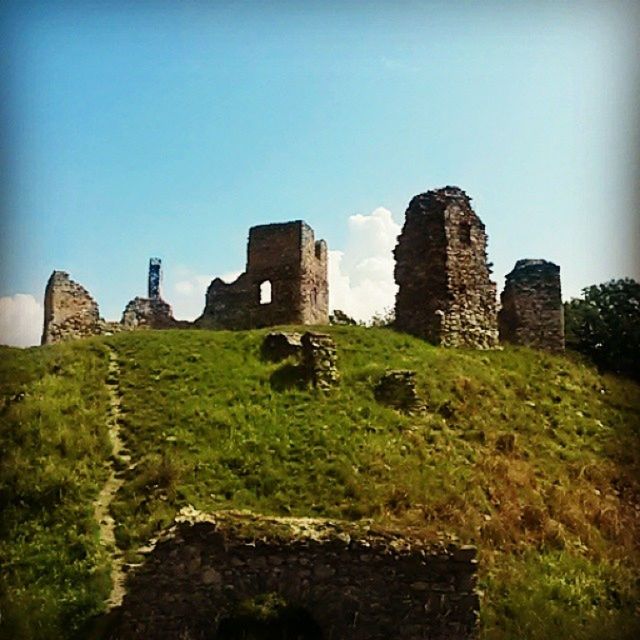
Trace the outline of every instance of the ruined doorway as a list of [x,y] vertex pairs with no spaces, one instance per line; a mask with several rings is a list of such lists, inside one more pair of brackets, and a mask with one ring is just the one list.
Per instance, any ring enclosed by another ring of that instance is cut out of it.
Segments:
[[302,607],[290,604],[276,592],[260,594],[239,604],[234,611],[220,622],[214,640],[322,640],[321,629],[307,610]]

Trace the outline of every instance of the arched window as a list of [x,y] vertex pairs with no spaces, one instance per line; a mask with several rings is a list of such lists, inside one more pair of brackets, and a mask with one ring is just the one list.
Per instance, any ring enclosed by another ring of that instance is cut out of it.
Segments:
[[260,285],[260,304],[270,304],[272,301],[272,286],[270,280],[265,280]]

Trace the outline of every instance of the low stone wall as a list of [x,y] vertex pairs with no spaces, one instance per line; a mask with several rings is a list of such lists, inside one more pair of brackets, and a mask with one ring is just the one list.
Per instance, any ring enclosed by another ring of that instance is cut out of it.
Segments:
[[515,267],[506,277],[505,287],[501,295],[502,307],[499,314],[499,328],[501,341],[535,348],[559,351],[564,350],[564,318],[561,294],[560,267],[552,262],[540,259],[526,259],[517,261]]
[[261,594],[274,593],[291,605],[302,608],[319,627],[323,638],[334,640],[462,640],[476,637],[478,600],[475,590],[476,569],[475,548],[428,544],[361,523],[351,524],[316,519],[263,517],[241,512],[225,512],[207,515],[187,508],[153,546],[143,550],[147,559],[128,577],[124,602],[115,613],[110,640],[131,640],[140,638],[214,640],[222,622],[232,617],[242,603]]
[[44,305],[45,316],[43,333],[41,343],[46,344],[55,343],[71,339],[99,334],[103,331],[98,305],[85,288],[71,279],[67,273],[62,271],[54,271],[48,281],[45,292]]

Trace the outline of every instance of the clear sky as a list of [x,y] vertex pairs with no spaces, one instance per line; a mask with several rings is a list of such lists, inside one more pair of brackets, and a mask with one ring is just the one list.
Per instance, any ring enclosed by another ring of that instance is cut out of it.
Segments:
[[466,189],[488,230],[490,260],[499,291],[517,258],[542,257],[561,264],[564,298],[578,295],[582,287],[622,276],[639,278],[638,165],[640,111],[639,2],[162,2],[135,2],[4,2],[2,10],[2,262],[0,276],[0,342],[16,342],[29,323],[41,323],[41,303],[46,280],[53,269],[66,270],[95,296],[106,319],[118,319],[128,299],[145,294],[147,259],[156,255],[164,259],[164,295],[180,317],[192,317],[203,308],[205,286],[214,275],[230,275],[244,269],[246,235],[251,225],[303,218],[331,248],[332,304],[362,318],[393,303],[391,250],[411,196],[449,183]]

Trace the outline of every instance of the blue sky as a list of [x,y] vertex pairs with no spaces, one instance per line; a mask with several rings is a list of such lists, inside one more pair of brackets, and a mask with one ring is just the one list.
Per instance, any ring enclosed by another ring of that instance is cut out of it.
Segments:
[[[162,256],[165,270],[164,295],[183,318],[203,307],[203,290],[212,275],[231,274],[244,268],[246,235],[250,225],[303,218],[333,249],[334,302],[361,317],[394,301],[389,250],[412,195],[452,183],[466,189],[489,232],[489,252],[499,290],[517,258],[542,257],[561,264],[565,299],[578,294],[582,287],[616,277],[639,277],[637,213],[639,124],[638,6],[634,3],[468,2],[269,2],[219,3],[149,1],[136,3],[7,2],[2,10],[3,145],[5,149],[3,237],[0,297],[33,296],[39,305],[50,271],[63,268],[92,292],[106,318],[118,318],[128,299],[144,293],[148,257]],[[6,324],[25,322],[14,302],[5,302]]]

